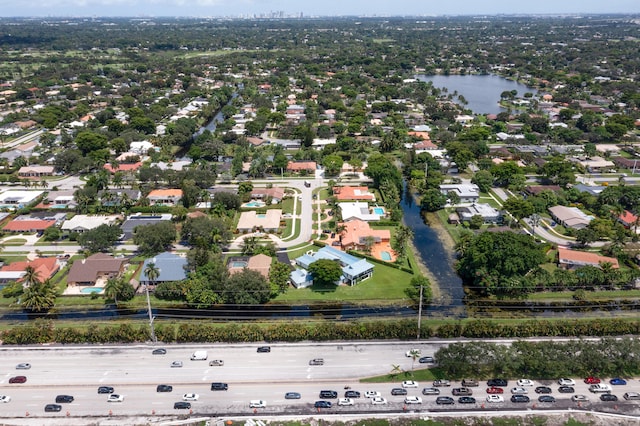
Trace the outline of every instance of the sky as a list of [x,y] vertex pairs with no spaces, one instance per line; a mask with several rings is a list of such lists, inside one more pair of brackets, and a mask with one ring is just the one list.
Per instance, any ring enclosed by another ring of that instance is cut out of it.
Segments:
[[630,13],[640,13],[640,0],[539,0],[529,1],[507,0],[317,0],[59,0],[0,0],[0,17],[90,17],[94,16],[115,17],[195,16],[204,17],[242,17],[261,15],[280,11],[287,15],[322,16],[342,16],[347,15],[370,16],[395,16],[404,15],[427,16],[436,15],[555,14]]

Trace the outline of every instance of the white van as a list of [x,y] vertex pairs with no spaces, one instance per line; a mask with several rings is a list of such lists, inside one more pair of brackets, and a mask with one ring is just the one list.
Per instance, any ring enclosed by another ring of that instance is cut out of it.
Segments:
[[192,354],[190,359],[193,360],[207,360],[208,357],[207,352],[208,351],[202,350],[198,351],[196,351]]

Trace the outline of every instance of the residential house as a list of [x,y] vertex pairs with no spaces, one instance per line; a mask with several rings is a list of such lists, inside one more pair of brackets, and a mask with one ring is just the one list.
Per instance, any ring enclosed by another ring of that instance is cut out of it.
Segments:
[[104,284],[110,278],[119,276],[124,270],[124,268],[128,261],[126,258],[114,258],[113,256],[103,253],[97,253],[85,259],[81,259],[74,261],[69,271],[67,282],[69,286],[93,286],[97,284]]
[[48,228],[56,225],[57,221],[54,219],[41,219],[27,215],[21,215],[16,218],[5,225],[2,229],[6,232],[19,233],[42,233]]
[[272,204],[276,204],[281,202],[285,195],[285,190],[282,188],[273,187],[271,188],[254,188],[251,193],[251,198],[254,199],[265,200],[270,198]]
[[623,225],[626,229],[629,229],[638,225],[639,224],[638,217],[634,214],[626,210],[624,210],[624,212],[617,217],[617,221]]
[[43,191],[36,191],[14,190],[9,190],[0,194],[0,205],[5,208],[14,206],[20,208],[27,206],[33,202],[45,192]]
[[600,267],[604,263],[610,263],[614,269],[619,269],[619,261],[615,258],[602,256],[595,253],[579,251],[561,247],[558,247],[558,267],[565,269],[575,269],[586,266]]
[[308,173],[314,173],[317,168],[317,163],[314,161],[289,161],[287,165],[287,171],[293,173],[307,172]]
[[141,196],[141,192],[139,190],[131,189],[115,188],[110,189],[106,189],[100,192],[99,196],[101,204],[107,207],[111,207],[125,205],[129,204],[132,205],[137,203]]
[[485,223],[491,223],[493,224],[502,222],[503,216],[501,212],[488,204],[480,203],[474,203],[468,206],[460,206],[456,208],[456,212],[460,221],[465,222],[471,221],[472,217],[478,215],[482,217]]
[[[141,270],[140,279],[140,284],[145,285],[156,285],[160,283],[182,281],[187,278],[187,270],[188,262],[186,257],[169,252],[164,252],[157,255],[152,258],[148,258],[144,260]],[[145,272],[150,263],[158,270],[158,276],[151,281]]]
[[316,261],[322,259],[333,260],[339,262],[342,268],[342,275],[336,285],[344,284],[352,286],[360,282],[369,278],[373,275],[373,265],[367,261],[328,246],[325,246],[316,252],[310,251],[295,260],[296,264],[303,270],[298,269],[290,274],[291,283],[298,288],[313,285],[312,276],[310,281],[307,271],[310,265]]
[[111,174],[115,174],[116,172],[129,173],[134,173],[142,167],[142,162],[136,162],[134,163],[120,163],[114,168],[112,164],[108,163],[104,164],[103,167],[106,170]]
[[175,206],[179,203],[181,199],[183,194],[181,189],[157,189],[153,190],[147,195],[150,205]]
[[339,224],[338,229],[342,229],[339,234],[339,239],[341,247],[344,251],[351,250],[356,250],[363,251],[367,250],[367,240],[370,238],[373,245],[370,247],[371,255],[382,260],[389,261],[392,256],[392,251],[390,248],[391,234],[389,229],[372,229],[368,222],[357,219],[352,219]]
[[607,171],[614,168],[615,166],[614,162],[605,159],[600,157],[591,157],[583,160],[577,159],[569,159],[581,165],[590,173],[598,173],[602,172]]
[[375,194],[369,191],[369,188],[365,186],[337,186],[332,188],[333,194],[337,201],[366,201],[375,202],[376,200]]
[[586,214],[576,207],[567,207],[558,205],[548,209],[553,219],[558,223],[568,228],[572,228],[577,230],[586,228],[589,224],[593,217]]
[[357,219],[361,221],[378,221],[381,219],[381,215],[372,210],[367,203],[363,202],[348,202],[346,203],[338,203],[338,207],[341,211],[342,219],[346,221],[353,219]]
[[121,217],[117,215],[74,215],[71,219],[64,221],[61,227],[62,231],[80,233],[95,229],[102,225],[114,225]]
[[157,214],[157,215],[137,213],[128,217],[121,226],[123,234],[121,240],[130,240],[133,236],[135,229],[139,226],[144,226],[158,223],[164,221],[172,221],[172,214]]
[[480,191],[478,186],[474,184],[443,184],[439,186],[439,188],[441,193],[448,196],[450,192],[457,194],[461,203],[476,203],[479,199],[479,193]]
[[274,233],[278,231],[282,214],[282,209],[269,209],[264,213],[260,214],[255,211],[242,212],[237,227],[238,231],[242,233],[248,233],[257,230]]
[[227,263],[227,267],[230,274],[238,273],[246,269],[258,272],[267,279],[269,279],[270,268],[272,263],[272,258],[264,254],[260,254],[250,257],[245,256],[243,257],[231,257]]
[[155,146],[151,142],[144,140],[146,141],[134,141],[130,143],[129,153],[130,152],[139,155],[145,155],[147,154],[149,150],[151,150],[155,149]]
[[0,284],[6,284],[10,282],[21,282],[26,274],[26,268],[30,267],[34,269],[37,278],[40,282],[44,282],[52,278],[57,273],[60,268],[60,265],[55,257],[43,257],[32,260],[14,262],[7,265],[3,265],[0,269]]
[[34,165],[30,166],[25,166],[21,167],[18,171],[18,175],[22,178],[38,178],[46,176],[52,176],[55,170],[54,166],[41,166]]

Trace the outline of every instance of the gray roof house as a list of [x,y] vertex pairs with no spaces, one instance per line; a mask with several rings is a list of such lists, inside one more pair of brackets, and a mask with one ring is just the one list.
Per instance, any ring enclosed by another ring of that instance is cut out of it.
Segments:
[[372,276],[374,265],[364,260],[328,246],[326,246],[315,252],[310,251],[294,260],[300,268],[290,273],[290,279],[293,285],[298,288],[307,287],[313,284],[312,278],[307,271],[309,265],[320,259],[327,259],[339,262],[342,267],[342,275],[336,285],[343,283],[352,286]]
[[[140,283],[145,285],[149,283],[157,284],[163,282],[168,282],[181,281],[187,279],[187,272],[186,270],[187,262],[186,258],[170,252],[164,252],[152,258],[145,259],[140,276]],[[159,271],[158,277],[152,281],[146,276],[145,271],[147,267],[152,262]]]
[[133,237],[134,229],[139,226],[154,224],[164,221],[171,221],[173,215],[169,214],[163,214],[151,215],[153,214],[144,215],[139,213],[134,215],[129,216],[121,226],[123,232],[123,236],[120,240],[128,240]]
[[474,184],[442,184],[439,188],[442,194],[446,195],[450,192],[456,193],[460,199],[460,203],[476,203],[479,199],[479,187]]

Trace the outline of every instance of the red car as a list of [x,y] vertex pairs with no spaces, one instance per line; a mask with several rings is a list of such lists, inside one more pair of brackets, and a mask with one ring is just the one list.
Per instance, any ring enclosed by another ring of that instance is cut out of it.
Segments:
[[26,383],[27,379],[26,376],[16,376],[10,378],[9,381],[10,384],[19,383]]
[[487,394],[502,394],[504,393],[504,389],[500,387],[491,387],[486,389]]
[[591,376],[584,379],[584,383],[589,384],[597,384],[601,383],[601,381],[599,378],[593,377],[592,377]]

